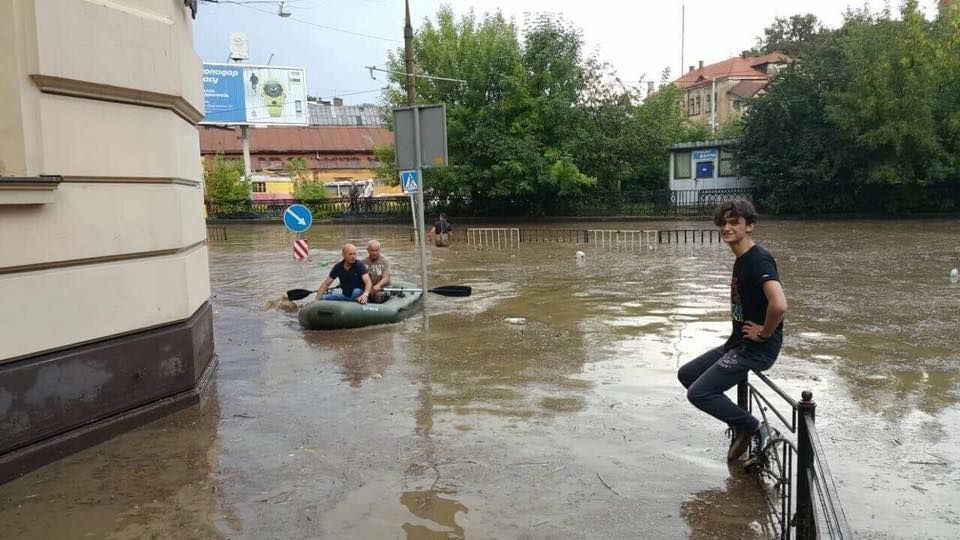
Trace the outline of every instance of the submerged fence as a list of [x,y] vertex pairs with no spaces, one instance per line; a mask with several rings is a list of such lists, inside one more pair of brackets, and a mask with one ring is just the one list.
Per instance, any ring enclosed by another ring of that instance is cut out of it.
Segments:
[[[481,249],[510,249],[519,248],[521,244],[567,243],[584,245],[602,249],[635,250],[644,247],[651,249],[661,244],[721,244],[719,232],[715,229],[652,229],[638,230],[592,229],[524,228],[467,228],[465,238],[468,244]],[[415,240],[411,231],[410,240]]]
[[[768,497],[771,512],[779,529],[779,537],[784,540],[792,538],[807,540],[824,538],[835,539],[848,539],[853,537],[838,497],[836,486],[816,430],[815,419],[816,405],[811,391],[802,392],[800,403],[794,400],[762,373],[754,372],[755,376],[790,408],[788,412],[782,411],[749,380],[738,385],[738,404],[752,412],[759,412],[762,420],[769,428],[770,437],[764,450],[761,462],[755,470],[773,497]],[[773,416],[778,420],[780,428],[770,425]],[[786,436],[781,429],[790,433]]]
[[[733,199],[753,199],[752,189],[715,189],[711,190],[665,190],[586,194],[575,197],[556,198],[536,197],[512,197],[492,198],[458,194],[448,195],[429,195],[425,197],[426,214],[433,215],[443,212],[458,217],[514,218],[528,217],[593,216],[694,216],[709,215],[720,202]],[[285,208],[296,201],[308,206],[316,219],[348,219],[360,218],[398,221],[408,219],[411,214],[410,196],[387,196],[363,198],[333,198],[310,200],[296,200],[292,199],[256,201],[246,200],[206,201],[207,218],[245,220],[280,220]]]

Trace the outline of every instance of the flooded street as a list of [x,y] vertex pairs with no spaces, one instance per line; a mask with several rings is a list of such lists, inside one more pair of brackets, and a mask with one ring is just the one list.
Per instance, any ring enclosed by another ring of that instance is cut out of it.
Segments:
[[[773,534],[764,495],[755,479],[726,463],[725,427],[687,402],[675,370],[729,335],[729,280],[734,257],[723,244],[683,244],[615,250],[586,244],[524,244],[518,249],[473,250],[460,236],[450,249],[430,248],[430,285],[470,285],[474,294],[467,298],[428,297],[429,331],[423,332],[421,314],[397,324],[362,329],[304,332],[293,313],[263,307],[291,288],[315,288],[338,259],[340,243],[380,239],[397,276],[416,281],[419,262],[407,228],[381,225],[315,226],[308,235],[312,260],[299,264],[292,259],[292,237],[276,225],[228,225],[226,239],[209,242],[218,369],[215,384],[202,404],[80,453],[0,487],[0,538],[407,538],[770,538]],[[761,222],[754,236],[776,255],[789,303],[783,353],[768,375],[794,398],[809,388],[818,404],[817,425],[851,528],[862,538],[956,538],[960,532],[960,289],[947,275],[960,264],[960,221]],[[711,228],[707,222],[560,224],[577,229]],[[525,317],[525,326],[505,323],[510,317]]]

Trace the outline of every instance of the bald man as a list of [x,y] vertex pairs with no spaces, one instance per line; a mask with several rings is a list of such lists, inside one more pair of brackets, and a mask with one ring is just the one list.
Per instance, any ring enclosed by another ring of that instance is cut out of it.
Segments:
[[[357,247],[349,243],[342,246],[342,253],[343,259],[334,266],[317,291],[317,300],[342,301],[355,301],[362,304],[367,304],[372,286],[369,273],[365,265],[357,260]],[[341,293],[326,293],[329,287],[336,278],[340,280]]]
[[376,240],[372,240],[368,242],[366,247],[368,255],[362,262],[367,268],[371,278],[372,286],[370,297],[370,301],[376,303],[384,303],[389,297],[389,292],[382,290],[389,285],[390,279],[390,264],[386,257],[382,256],[380,242]]

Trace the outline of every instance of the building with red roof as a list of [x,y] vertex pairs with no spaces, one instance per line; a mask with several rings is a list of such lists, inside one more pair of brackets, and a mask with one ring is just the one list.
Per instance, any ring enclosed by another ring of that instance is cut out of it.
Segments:
[[731,58],[705,66],[701,60],[698,67],[690,66],[688,71],[672,83],[683,90],[683,100],[681,106],[689,119],[719,126],[734,118],[738,118],[744,111],[749,100],[762,92],[771,79],[792,60],[782,53],[772,53],[760,56],[740,56]]

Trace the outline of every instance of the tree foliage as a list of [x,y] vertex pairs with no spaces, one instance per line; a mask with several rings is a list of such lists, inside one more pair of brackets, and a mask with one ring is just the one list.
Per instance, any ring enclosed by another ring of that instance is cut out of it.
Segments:
[[888,11],[875,13],[865,9],[848,11],[842,28],[822,31],[808,41],[810,47],[803,58],[785,71],[751,107],[744,119],[740,160],[743,173],[753,178],[770,210],[790,212],[857,211],[903,212],[955,208],[960,202],[960,165],[956,151],[960,148],[960,89],[958,73],[958,10],[944,10],[935,21],[926,21],[915,0],[906,0],[896,18]]
[[823,31],[823,27],[818,18],[812,14],[797,14],[788,18],[777,17],[772,25],[764,29],[764,37],[757,37],[757,46],[744,52],[745,55],[758,56],[778,52],[783,53],[793,58],[799,59],[806,55],[819,34]]
[[208,200],[217,201],[235,201],[249,199],[251,186],[249,182],[244,175],[243,163],[238,160],[227,159],[219,153],[214,156],[213,162],[204,170],[205,196]]
[[[556,15],[529,15],[521,28],[498,12],[481,16],[472,11],[458,18],[449,7],[442,7],[433,19],[424,20],[415,38],[415,53],[418,74],[466,80],[466,84],[417,77],[417,94],[419,103],[446,103],[450,166],[425,172],[425,187],[436,192],[467,194],[475,199],[504,198],[526,201],[529,213],[546,212],[556,197],[572,197],[626,189],[667,188],[668,145],[693,134],[679,111],[679,90],[666,88],[656,96],[643,100],[638,92],[613,77],[607,65],[585,51],[581,31]],[[405,105],[404,76],[395,74],[383,100],[390,106]],[[388,64],[392,71],[404,73],[402,49],[389,54]],[[388,153],[377,156],[384,163]],[[393,177],[395,171],[382,172]]]

